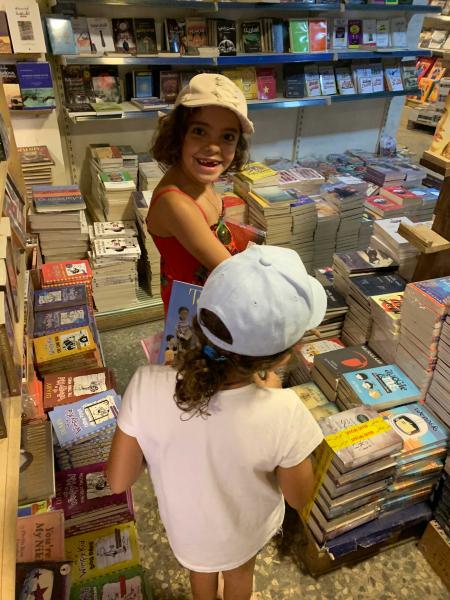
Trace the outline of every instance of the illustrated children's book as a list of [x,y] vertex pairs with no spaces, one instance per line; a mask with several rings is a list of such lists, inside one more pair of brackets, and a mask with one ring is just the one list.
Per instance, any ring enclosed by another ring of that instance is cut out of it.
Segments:
[[34,296],[34,312],[54,310],[75,306],[83,305],[87,302],[86,288],[84,284],[78,284],[80,285],[75,285],[47,288],[35,291]]
[[90,439],[95,435],[107,429],[115,426],[121,402],[121,399],[114,390],[108,390],[85,399],[68,405],[58,406],[48,413],[61,447],[69,446]]
[[16,572],[15,598],[19,600],[34,600],[39,598],[42,600],[65,600],[68,596],[70,588],[70,577],[71,567],[70,563],[64,562],[49,561],[45,562],[40,561],[29,563],[16,563]]
[[54,360],[59,360],[71,356],[97,350],[90,327],[86,327],[76,328],[53,334],[46,335],[33,340],[35,352],[36,360],[39,365]]
[[70,600],[113,600],[117,599],[144,600],[151,600],[151,594],[148,587],[143,570],[140,566],[136,566],[118,571],[111,574],[81,583],[76,584],[71,587]]
[[193,346],[195,342],[195,338],[192,327],[192,323],[193,319],[196,314],[197,304],[202,288],[203,287],[178,281],[174,281],[171,293],[161,348],[158,360],[159,364],[172,364],[175,359],[178,352],[186,351]]
[[73,328],[87,326],[90,324],[91,317],[88,309],[86,305],[83,306],[75,306],[56,310],[36,312],[34,326],[34,336],[37,337],[46,335]]
[[106,368],[98,367],[97,368],[87,369],[51,374],[46,375],[44,379],[44,409],[47,410],[55,406],[67,404],[81,400],[110,389],[115,389],[115,380],[112,371]]
[[54,560],[64,560],[64,514],[61,509],[52,511],[18,518],[16,530],[16,561],[20,563],[25,562],[45,561]]
[[88,260],[82,259],[81,260],[71,261],[52,262],[46,263],[41,266],[41,279],[43,287],[48,287],[56,285],[67,285],[91,281],[92,277],[92,271]]

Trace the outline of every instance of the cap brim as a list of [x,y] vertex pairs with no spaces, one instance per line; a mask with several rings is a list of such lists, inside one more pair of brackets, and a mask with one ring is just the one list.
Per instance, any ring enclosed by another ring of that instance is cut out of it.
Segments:
[[309,281],[311,286],[312,296],[312,314],[308,325],[308,329],[310,329],[318,327],[322,321],[325,315],[327,307],[327,296],[325,291],[322,285],[318,280],[311,276],[309,276]]
[[211,100],[196,100],[192,101],[188,100],[186,101],[182,100],[174,106],[180,105],[180,104],[189,108],[196,108],[206,106],[219,106],[223,108],[230,110],[236,115],[240,122],[242,129],[243,133],[250,134],[254,134],[254,127],[252,121],[243,115],[232,106],[228,105],[222,101],[218,100],[216,102]]

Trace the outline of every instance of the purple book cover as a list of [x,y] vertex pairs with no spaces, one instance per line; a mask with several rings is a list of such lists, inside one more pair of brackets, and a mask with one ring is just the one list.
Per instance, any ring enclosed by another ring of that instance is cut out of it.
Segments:
[[35,312],[42,311],[46,311],[63,308],[71,306],[77,306],[86,304],[87,301],[86,288],[84,284],[79,284],[75,285],[45,288],[34,292],[34,308]]
[[348,22],[348,48],[354,47],[358,47],[362,44],[363,40],[362,38],[363,26],[362,20],[350,19]]
[[90,325],[90,316],[88,308],[85,304],[84,306],[75,306],[57,310],[49,311],[35,312],[34,334],[35,337],[42,336],[72,328]]
[[106,463],[97,463],[82,467],[56,472],[56,494],[52,502],[52,510],[64,510],[64,516],[66,520],[76,515],[116,504],[127,504],[131,515],[133,515],[133,507],[130,489],[117,495],[113,493],[107,482],[106,473]]

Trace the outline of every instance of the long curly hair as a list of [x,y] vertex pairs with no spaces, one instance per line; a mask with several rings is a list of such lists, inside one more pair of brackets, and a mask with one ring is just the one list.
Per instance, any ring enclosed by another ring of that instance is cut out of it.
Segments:
[[[251,382],[253,376],[257,373],[271,370],[287,355],[291,353],[291,348],[270,356],[253,357],[241,355],[218,348],[207,339],[199,325],[197,317],[193,321],[193,330],[195,334],[195,345],[180,356],[176,365],[177,371],[174,399],[179,409],[194,416],[198,414],[204,417],[209,416],[208,407],[210,399],[219,391],[228,385],[237,382]],[[206,309],[202,309],[200,315],[202,323],[216,337],[228,343],[232,343],[232,337],[229,331],[217,315]],[[213,351],[205,353],[205,347]]]
[[[177,164],[181,160],[182,148],[183,142],[193,115],[201,109],[199,108],[190,108],[179,105],[168,114],[160,117],[158,124],[158,128],[153,139],[151,151],[155,160],[167,168]],[[248,142],[241,130],[239,137],[233,161],[227,170],[241,170],[248,161]]]

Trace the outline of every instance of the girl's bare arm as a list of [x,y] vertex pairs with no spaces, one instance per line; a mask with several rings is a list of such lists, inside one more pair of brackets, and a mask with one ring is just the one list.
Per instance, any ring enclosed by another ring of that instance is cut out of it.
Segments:
[[140,446],[135,438],[126,434],[117,427],[114,435],[107,466],[107,476],[109,485],[114,493],[121,493],[131,486],[137,480],[145,466],[145,462],[143,456]]
[[306,504],[312,494],[314,482],[314,474],[310,457],[295,466],[288,468],[277,467],[276,472],[277,480],[285,499],[291,507],[297,510],[301,510]]

